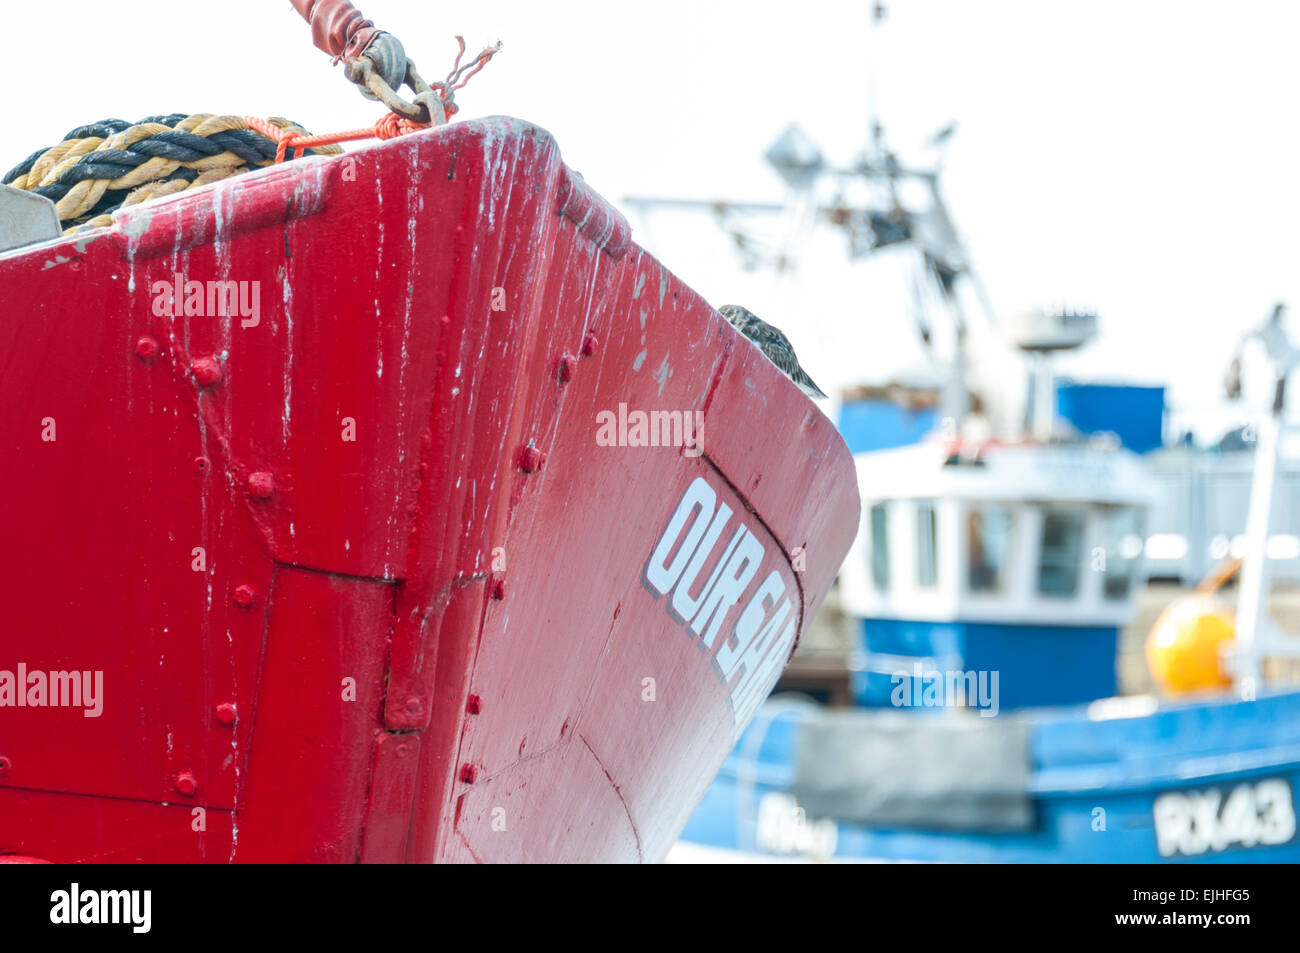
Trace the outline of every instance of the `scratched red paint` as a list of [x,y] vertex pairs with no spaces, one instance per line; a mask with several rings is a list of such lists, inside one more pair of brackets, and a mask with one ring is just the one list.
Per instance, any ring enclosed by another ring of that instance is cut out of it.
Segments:
[[[461,861],[656,860],[664,854],[727,752],[737,729],[712,653],[643,580],[648,560],[684,492],[700,477],[743,524],[793,603],[799,629],[816,609],[854,535],[859,509],[849,454],[827,419],[696,295],[632,242],[625,220],[564,166],[549,135],[519,121],[497,119],[446,126],[330,159],[302,160],[121,213],[112,229],[0,257],[0,445],[8,450],[0,475],[0,669],[103,671],[103,709],[0,706],[0,853],[64,861]],[[704,412],[703,456],[677,447],[598,446],[595,416],[619,407]],[[153,286],[180,280],[257,282],[258,314],[169,316]],[[804,571],[791,568],[795,548],[806,547]]]

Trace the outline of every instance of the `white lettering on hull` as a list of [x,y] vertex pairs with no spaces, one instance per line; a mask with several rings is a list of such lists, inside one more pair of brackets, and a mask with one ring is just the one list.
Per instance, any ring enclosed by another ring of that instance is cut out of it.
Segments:
[[648,590],[660,597],[667,596],[666,609],[678,625],[685,626],[727,690],[737,729],[745,725],[774,685],[793,645],[799,618],[797,589],[779,567],[761,573],[770,548],[779,562],[784,558],[778,547],[766,546],[743,519],[739,519],[702,476],[687,487],[647,562],[644,573]]

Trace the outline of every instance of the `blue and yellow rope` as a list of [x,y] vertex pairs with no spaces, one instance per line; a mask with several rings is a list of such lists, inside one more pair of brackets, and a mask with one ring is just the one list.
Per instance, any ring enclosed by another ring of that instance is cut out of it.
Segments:
[[[74,129],[56,146],[36,151],[4,176],[2,183],[50,198],[66,233],[81,227],[94,227],[110,224],[112,210],[218,180],[275,162],[280,142],[252,128],[243,116],[180,113],[149,117],[135,124],[113,118]],[[266,122],[288,134],[308,136],[304,128],[283,118],[271,118]],[[338,154],[343,150],[335,144],[303,149],[303,153]]]

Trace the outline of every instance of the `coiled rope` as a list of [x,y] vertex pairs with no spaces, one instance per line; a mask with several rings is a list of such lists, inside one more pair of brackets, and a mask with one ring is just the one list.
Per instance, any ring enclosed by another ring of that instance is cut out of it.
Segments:
[[[114,118],[72,129],[58,145],[36,151],[4,176],[2,183],[52,199],[66,235],[80,227],[96,227],[110,224],[112,210],[214,181],[277,161],[281,139],[307,135],[306,129],[286,119],[253,120],[262,129],[254,128],[247,117],[180,113],[146,118],[135,124]],[[325,144],[303,149],[304,154],[341,154],[341,147]]]
[[[343,153],[338,143],[369,138],[389,139],[433,125],[389,112],[372,127],[316,136],[288,119],[206,114],[150,116],[134,124],[114,118],[72,129],[57,146],[38,150],[8,172],[0,182],[52,199],[64,233],[111,224],[111,213],[117,209],[223,179],[236,174],[303,155]],[[444,120],[457,112],[454,95],[501,48],[499,43],[485,49],[468,63],[462,63],[466,43],[457,35],[459,51],[447,80],[433,84],[429,94],[436,97]]]

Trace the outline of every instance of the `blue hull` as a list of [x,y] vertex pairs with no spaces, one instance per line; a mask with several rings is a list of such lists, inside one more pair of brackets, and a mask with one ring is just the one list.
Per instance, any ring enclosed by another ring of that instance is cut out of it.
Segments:
[[[882,671],[855,671],[852,683],[856,704],[865,707],[897,707],[899,684],[911,698],[921,698],[919,680],[910,676],[914,663],[923,663],[923,668],[956,669],[997,675],[999,681],[996,696],[1001,710],[1053,705],[1072,705],[1115,695],[1117,688],[1115,661],[1120,630],[1113,626],[1068,626],[872,618],[861,621],[860,642],[867,658],[891,657],[898,662]],[[974,694],[969,704],[984,708]]]
[[1033,810],[1029,829],[1007,832],[880,829],[857,823],[811,818],[771,825],[773,798],[792,807],[800,720],[818,717],[815,709],[770,701],[733,751],[686,827],[682,841],[748,853],[791,856],[819,854],[841,859],[964,862],[1060,862],[1079,863],[1300,862],[1300,842],[1296,836],[1294,791],[1300,783],[1300,693],[1291,692],[1249,702],[1220,698],[1166,706],[1140,717],[1090,720],[1085,707],[1028,711],[1030,768],[1027,792]]

